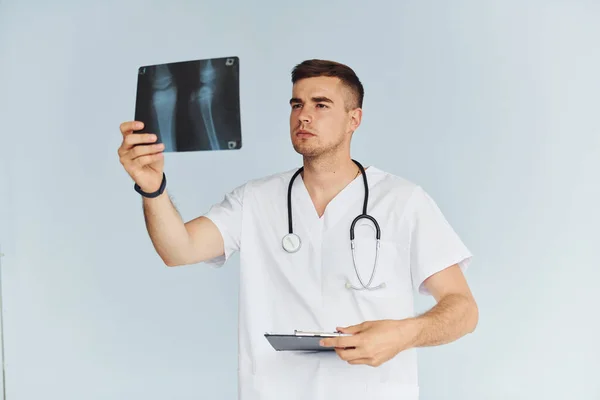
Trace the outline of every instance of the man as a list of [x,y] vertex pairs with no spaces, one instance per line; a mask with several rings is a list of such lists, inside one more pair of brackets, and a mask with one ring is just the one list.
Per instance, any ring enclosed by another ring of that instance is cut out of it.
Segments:
[[[427,193],[417,185],[371,166],[364,168],[350,157],[350,142],[362,119],[363,87],[351,68],[339,63],[320,60],[310,60],[297,65],[292,72],[293,89],[290,104],[290,134],[294,149],[303,156],[303,168],[298,175],[296,169],[251,181],[234,189],[204,215],[184,223],[171,202],[164,187],[162,146],[151,143],[157,139],[149,134],[130,134],[144,125],[134,122],[122,123],[123,142],[119,150],[120,160],[144,196],[143,201],[147,229],[157,252],[169,267],[204,262],[216,266],[222,266],[235,251],[240,251],[239,384],[241,399],[328,399],[334,397],[348,399],[417,399],[419,391],[415,348],[449,343],[474,330],[478,320],[478,309],[463,274],[472,256]],[[291,332],[295,330],[338,331],[351,336],[324,339],[322,345],[336,350],[308,353],[275,351],[264,337],[264,332]],[[413,309],[414,291],[434,296],[436,304],[429,312],[416,316]],[[353,231],[354,249],[349,244],[351,227]],[[370,217],[353,220],[365,211]]]

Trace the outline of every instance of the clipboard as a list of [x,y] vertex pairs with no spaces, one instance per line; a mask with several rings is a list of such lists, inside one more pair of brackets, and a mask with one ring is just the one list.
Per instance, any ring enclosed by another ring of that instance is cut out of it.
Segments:
[[321,339],[326,338],[344,336],[351,336],[351,334],[346,334],[338,332],[321,332],[303,331],[295,330],[293,334],[279,333],[265,333],[264,335],[271,345],[276,351],[333,351],[336,349],[332,347],[322,347],[319,343]]

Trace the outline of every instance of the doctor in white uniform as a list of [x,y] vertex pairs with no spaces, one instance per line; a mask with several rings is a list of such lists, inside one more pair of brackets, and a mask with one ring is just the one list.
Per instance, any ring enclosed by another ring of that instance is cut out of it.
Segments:
[[[168,196],[161,145],[151,144],[157,139],[151,134],[131,134],[144,126],[139,122],[126,122],[121,125],[123,140],[119,153],[122,164],[135,182],[135,189],[142,195],[147,228],[157,252],[169,267],[202,262],[221,267],[235,252],[240,251],[241,274],[239,328],[239,398],[243,400],[320,399],[381,399],[416,400],[419,396],[416,351],[418,347],[440,345],[454,341],[474,330],[478,320],[478,308],[463,274],[471,259],[471,254],[426,191],[415,183],[352,159],[350,155],[350,141],[362,118],[363,87],[351,68],[339,63],[322,60],[308,60],[296,66],[292,73],[293,88],[290,103],[290,134],[294,149],[303,156],[304,166],[248,182],[234,189],[203,215],[184,224]],[[340,331],[352,336],[325,339],[322,344],[336,351],[303,353],[275,351],[264,337],[265,332],[291,332],[295,330]],[[414,293],[432,295],[437,304],[425,314],[416,315],[413,306]]]

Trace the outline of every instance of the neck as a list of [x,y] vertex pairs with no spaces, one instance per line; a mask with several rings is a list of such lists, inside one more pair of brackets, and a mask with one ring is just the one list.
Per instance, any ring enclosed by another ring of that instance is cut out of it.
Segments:
[[361,171],[348,155],[347,157],[336,159],[318,160],[305,157],[303,162],[304,168],[302,175],[303,180],[309,192],[316,197],[332,197],[357,177]]

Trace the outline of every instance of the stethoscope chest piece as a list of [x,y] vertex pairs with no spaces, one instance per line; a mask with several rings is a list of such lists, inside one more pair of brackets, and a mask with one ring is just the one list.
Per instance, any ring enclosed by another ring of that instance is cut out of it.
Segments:
[[289,253],[294,253],[298,251],[300,249],[301,245],[301,240],[299,236],[297,234],[293,233],[288,233],[283,237],[282,241],[282,245],[284,249],[285,250]]

